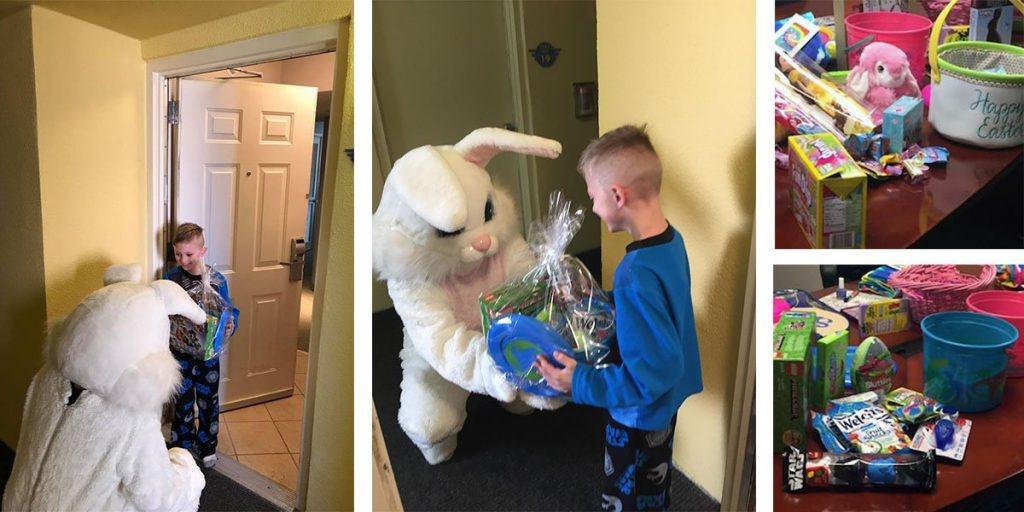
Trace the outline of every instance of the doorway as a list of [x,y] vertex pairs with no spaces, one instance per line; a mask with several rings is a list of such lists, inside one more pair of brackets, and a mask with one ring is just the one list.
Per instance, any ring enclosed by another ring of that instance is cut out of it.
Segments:
[[151,268],[174,264],[167,251],[174,225],[193,221],[204,227],[208,249],[206,261],[227,278],[233,301],[240,311],[239,325],[221,359],[220,404],[217,470],[289,510],[296,506],[303,484],[303,446],[309,446],[306,397],[317,249],[331,107],[334,92],[344,87],[335,85],[337,25],[327,24],[237,43],[187,56],[151,64],[153,88],[163,98],[154,105],[165,113],[152,142],[161,149],[152,204],[158,205],[153,224],[161,257]]

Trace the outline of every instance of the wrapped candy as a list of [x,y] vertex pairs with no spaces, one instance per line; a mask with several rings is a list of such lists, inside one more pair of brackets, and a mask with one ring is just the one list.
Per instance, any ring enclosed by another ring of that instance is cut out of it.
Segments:
[[609,343],[614,331],[614,312],[609,299],[583,264],[576,258],[564,252],[582,224],[584,212],[570,203],[558,190],[550,195],[548,216],[534,222],[529,231],[528,241],[538,263],[522,278],[504,284],[479,297],[483,328],[488,337],[488,349],[497,364],[520,389],[535,392],[551,391],[532,367],[532,359],[526,359],[530,355],[544,354],[550,356],[553,350],[562,349],[580,361],[593,365],[601,364],[609,352]]
[[776,62],[775,77],[776,89],[791,89],[805,99],[809,104],[813,103],[817,108],[827,116],[828,124],[846,135],[872,133],[879,124],[873,120],[869,109],[857,100],[847,94],[836,84],[822,77],[824,71],[815,62],[789,55],[776,46]]

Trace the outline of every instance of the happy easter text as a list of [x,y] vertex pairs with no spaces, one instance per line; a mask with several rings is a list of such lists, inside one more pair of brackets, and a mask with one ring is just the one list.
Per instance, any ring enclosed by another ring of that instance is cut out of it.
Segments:
[[977,130],[977,135],[982,139],[1012,139],[1024,136],[1024,103],[1017,102],[999,103],[989,101],[989,92],[982,93],[981,89],[976,89],[977,99],[969,105],[971,111],[979,111],[985,116],[982,123]]

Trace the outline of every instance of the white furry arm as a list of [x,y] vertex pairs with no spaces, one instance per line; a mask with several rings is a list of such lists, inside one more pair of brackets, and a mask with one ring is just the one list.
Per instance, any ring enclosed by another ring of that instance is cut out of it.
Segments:
[[450,308],[447,295],[441,287],[429,283],[389,280],[388,288],[395,307],[416,350],[443,378],[471,392],[487,394],[497,399],[508,402],[515,398],[515,390],[494,365],[493,360],[487,352],[486,339],[482,332],[469,328],[463,323],[456,320]]
[[155,428],[140,432],[134,442],[130,443],[121,468],[123,487],[138,510],[184,511],[195,512],[198,508],[200,495],[205,485],[205,478],[192,456],[187,450],[180,448],[166,449],[157,423]]

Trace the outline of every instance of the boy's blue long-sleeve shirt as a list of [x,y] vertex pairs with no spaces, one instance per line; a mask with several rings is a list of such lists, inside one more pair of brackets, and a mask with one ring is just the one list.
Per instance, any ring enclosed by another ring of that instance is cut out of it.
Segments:
[[670,225],[662,234],[629,244],[626,255],[615,271],[613,296],[616,312],[616,334],[621,364],[598,368],[582,364],[577,366],[572,379],[572,400],[578,403],[607,408],[614,419],[624,425],[643,430],[658,430],[667,428],[679,407],[687,397],[703,390],[699,353],[690,290],[690,277],[688,260],[681,235]]

